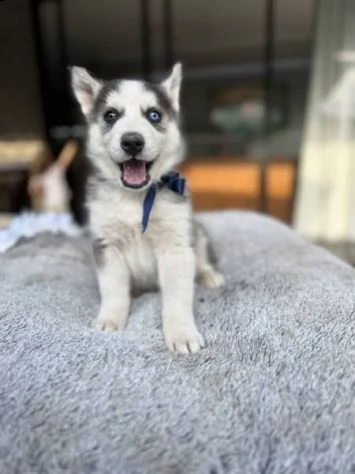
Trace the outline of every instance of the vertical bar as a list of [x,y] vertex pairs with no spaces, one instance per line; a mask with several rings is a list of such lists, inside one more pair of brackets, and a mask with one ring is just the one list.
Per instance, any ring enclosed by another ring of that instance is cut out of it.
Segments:
[[39,84],[41,103],[43,113],[44,129],[46,139],[49,143],[49,131],[51,120],[51,115],[49,103],[48,99],[50,92],[48,84],[46,69],[45,65],[46,63],[43,50],[43,38],[39,12],[40,2],[35,0],[30,0],[30,9],[34,41],[36,58],[39,75]]
[[61,88],[60,92],[62,97],[62,111],[63,113],[61,119],[62,123],[68,124],[69,114],[69,101],[67,85],[67,72],[68,60],[66,40],[65,23],[65,12],[63,2],[63,0],[56,0],[57,20],[58,35],[59,57],[59,65],[61,80]]
[[151,70],[151,32],[149,14],[149,0],[141,0],[141,35],[142,67],[142,71],[143,77],[147,80],[149,79],[152,71]]
[[[274,0],[265,0],[265,37],[264,60],[264,108],[265,112],[264,123],[264,142],[266,146],[267,144],[270,132],[270,120],[271,116],[272,94],[273,70],[272,62],[274,55],[274,21],[275,17],[274,6]],[[264,155],[260,164],[260,211],[267,214],[268,208],[268,191],[267,182],[268,160],[268,156]]]
[[164,65],[166,69],[170,69],[172,66],[175,59],[174,54],[174,45],[173,22],[173,9],[172,0],[162,0],[162,14],[163,32],[164,38],[163,36],[164,52]]

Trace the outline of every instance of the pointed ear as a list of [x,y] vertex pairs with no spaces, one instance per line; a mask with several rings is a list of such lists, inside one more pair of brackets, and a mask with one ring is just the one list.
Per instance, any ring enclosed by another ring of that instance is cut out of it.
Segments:
[[91,111],[95,100],[102,85],[101,81],[95,79],[86,69],[79,67],[75,66],[70,68],[71,72],[71,78],[72,88],[77,99],[85,116],[87,116]]
[[181,81],[182,79],[182,67],[181,63],[176,63],[173,68],[171,73],[169,77],[162,82],[161,85],[166,91],[171,100],[174,109],[178,111],[180,106],[179,101]]

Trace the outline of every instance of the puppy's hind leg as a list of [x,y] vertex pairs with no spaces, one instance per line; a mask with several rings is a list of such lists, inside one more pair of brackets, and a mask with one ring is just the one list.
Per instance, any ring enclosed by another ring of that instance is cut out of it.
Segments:
[[198,223],[195,223],[195,240],[196,262],[196,281],[200,284],[208,288],[218,288],[224,284],[224,278],[215,268],[212,263],[211,258],[208,237],[202,225]]
[[116,247],[103,244],[100,239],[94,242],[94,254],[97,270],[98,280],[101,297],[101,304],[99,314],[92,324],[94,328],[106,331],[123,330],[126,325],[130,308],[130,276],[128,267],[121,251]]

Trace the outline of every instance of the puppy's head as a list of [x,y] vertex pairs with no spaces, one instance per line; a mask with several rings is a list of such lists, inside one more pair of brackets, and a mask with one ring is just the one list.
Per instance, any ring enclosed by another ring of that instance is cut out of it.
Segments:
[[114,181],[121,186],[137,190],[145,189],[150,183],[158,181],[162,175],[178,164],[183,159],[184,146],[179,127],[179,97],[181,78],[181,65],[176,63],[169,78],[158,84],[154,84],[133,80],[123,80],[101,81],[91,76],[85,69],[77,67],[71,68],[73,90],[88,124],[88,132],[87,153],[94,165],[107,180]]

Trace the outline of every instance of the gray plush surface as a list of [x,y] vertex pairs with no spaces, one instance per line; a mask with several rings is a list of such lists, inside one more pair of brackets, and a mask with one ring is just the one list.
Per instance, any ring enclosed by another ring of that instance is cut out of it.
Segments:
[[165,349],[162,338],[158,294],[147,294],[135,300],[129,326],[125,332],[111,334],[96,332],[87,326],[98,309],[99,298],[88,245],[84,240],[44,235],[32,241],[24,242],[0,258],[0,315],[0,473],[121,473],[185,473],[210,474],[233,473],[355,473],[355,271],[321,249],[306,244],[290,230],[274,221],[249,213],[222,213],[203,216],[212,236],[227,285],[224,289],[211,291],[199,288],[196,297],[197,321],[208,341],[208,348],[195,356],[172,355]]

